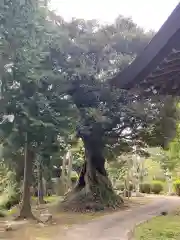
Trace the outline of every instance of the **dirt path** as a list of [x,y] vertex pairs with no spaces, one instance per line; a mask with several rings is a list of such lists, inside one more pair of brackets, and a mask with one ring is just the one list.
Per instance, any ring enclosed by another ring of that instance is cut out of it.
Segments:
[[83,240],[85,239],[88,240],[123,240],[127,239],[126,236],[128,231],[130,230],[137,224],[147,220],[155,216],[160,215],[162,211],[170,211],[180,206],[180,198],[176,197],[154,197],[153,202],[143,206],[137,209],[133,209],[126,212],[122,215],[119,213],[114,213],[110,215],[105,216],[97,220],[94,220],[88,224],[76,225],[66,230],[53,240]]

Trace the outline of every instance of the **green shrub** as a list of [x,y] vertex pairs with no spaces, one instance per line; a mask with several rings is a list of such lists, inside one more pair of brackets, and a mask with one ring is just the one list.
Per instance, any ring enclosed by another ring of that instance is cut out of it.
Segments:
[[6,209],[8,210],[12,208],[10,207],[14,207],[13,206],[18,204],[20,200],[20,191],[19,193],[18,189],[14,188],[14,186],[10,186],[6,188],[0,198],[0,209]]
[[0,208],[1,210],[6,209],[6,204],[8,200],[8,195],[6,194],[4,194],[0,196]]
[[12,208],[14,206],[19,204],[20,199],[20,195],[16,194],[15,194],[11,196],[10,195],[6,204],[6,209],[8,209],[8,210]]
[[151,191],[155,194],[160,194],[163,190],[163,183],[160,181],[153,181],[151,185]]
[[151,184],[149,183],[144,183],[140,184],[140,192],[143,193],[150,194],[151,192]]
[[180,195],[180,180],[178,179],[175,181],[174,181],[173,185],[176,193],[179,197]]
[[7,167],[3,161],[0,161],[0,208],[1,210],[5,209],[9,209],[8,210],[13,206],[18,204],[20,199],[20,193],[16,180],[16,176],[14,172],[7,168]]
[[19,202],[19,197],[17,196],[10,196],[7,195],[2,197],[3,198],[1,202],[0,203],[0,208],[2,209],[6,209],[8,210],[12,208],[13,206],[18,204]]
[[74,176],[71,177],[71,182],[74,183],[76,183],[78,179],[78,177]]
[[79,177],[76,171],[72,171],[71,176],[71,181],[72,183],[76,183]]
[[16,179],[15,173],[7,168],[3,161],[0,161],[0,194],[2,194],[6,189],[7,188],[10,186],[12,187],[12,186],[16,185],[16,181],[15,177]]

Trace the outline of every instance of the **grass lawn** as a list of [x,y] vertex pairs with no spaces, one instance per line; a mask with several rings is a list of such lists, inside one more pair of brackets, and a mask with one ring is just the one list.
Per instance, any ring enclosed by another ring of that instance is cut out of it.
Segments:
[[163,216],[157,217],[153,219],[146,223],[139,225],[135,230],[135,239],[138,240],[171,240],[179,240],[180,238],[180,212],[179,210],[175,212],[166,216]]

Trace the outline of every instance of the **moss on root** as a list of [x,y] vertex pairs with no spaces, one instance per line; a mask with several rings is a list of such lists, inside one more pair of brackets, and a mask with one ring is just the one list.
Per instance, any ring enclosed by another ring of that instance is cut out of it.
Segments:
[[104,210],[108,208],[113,208],[113,209],[121,207],[123,204],[123,199],[115,193],[112,187],[112,185],[110,181],[107,176],[103,176],[100,174],[96,173],[96,181],[92,181],[89,177],[87,181],[86,180],[86,185],[82,187],[78,186],[71,192],[65,197],[64,201],[60,204],[60,208],[66,211],[76,211],[80,212],[93,211],[100,211]]

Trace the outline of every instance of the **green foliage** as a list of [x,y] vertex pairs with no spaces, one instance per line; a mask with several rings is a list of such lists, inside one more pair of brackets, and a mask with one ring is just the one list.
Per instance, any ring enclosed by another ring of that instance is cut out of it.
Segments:
[[163,190],[163,183],[160,181],[153,181],[151,184],[151,191],[155,194],[160,194]]
[[161,151],[160,152],[159,148],[152,148],[152,149],[148,151],[150,151],[151,158],[146,159],[144,164],[146,169],[148,169],[148,175],[149,176],[145,177],[145,181],[152,182],[150,181],[157,180],[161,180],[165,179],[165,175],[164,170],[162,166]]
[[174,181],[173,185],[176,193],[179,197],[180,195],[180,180],[178,179],[175,181]]
[[85,153],[83,143],[81,139],[76,139],[72,145],[71,152],[73,156],[73,169],[79,174],[81,170],[85,157]]
[[9,188],[14,189],[18,186],[17,185],[15,177],[15,173],[8,169],[8,168],[2,160],[0,163],[0,194],[4,192],[7,192]]
[[[69,101],[63,97],[65,95],[55,93],[53,84],[56,79],[56,74],[52,69],[52,65],[48,62],[49,56],[49,50],[52,40],[53,29],[48,28],[50,23],[46,20],[45,10],[38,7],[37,1],[27,3],[16,0],[3,5],[7,5],[4,18],[8,19],[11,14],[14,20],[7,23],[3,21],[5,31],[1,31],[6,44],[14,46],[8,56],[6,65],[11,63],[9,71],[3,72],[1,90],[1,94],[3,99],[2,104],[2,119],[6,114],[10,114],[14,116],[14,122],[3,122],[1,125],[1,138],[3,142],[17,150],[24,146],[25,136],[27,133],[29,147],[33,148],[35,152],[44,153],[56,151],[58,143],[57,139],[59,134],[64,135],[69,124]],[[73,120],[70,121],[72,126]],[[5,46],[4,42],[1,46]],[[8,36],[5,37],[5,32]],[[70,107],[72,112],[74,110]]]
[[177,125],[176,134],[174,138],[169,144],[168,148],[166,152],[166,157],[162,160],[164,160],[162,164],[163,164],[163,167],[169,169],[171,171],[172,171],[179,166],[180,166],[180,152],[179,148],[180,140],[180,125],[178,122]]
[[79,177],[77,173],[74,171],[72,171],[71,175],[71,179],[72,183],[76,183]]
[[8,210],[15,205],[19,204],[20,199],[20,195],[19,191],[14,190],[16,189],[10,188],[8,189],[6,189],[6,191],[2,193],[1,197],[0,195],[0,209],[6,209]]
[[111,180],[116,182],[120,181],[124,181],[124,179],[127,173],[128,168],[127,163],[128,162],[121,158],[118,158],[118,161],[116,158],[113,162],[112,160],[107,163],[107,167],[106,168],[109,176]]
[[174,103],[174,107],[176,110],[177,111],[173,113],[175,114],[169,112],[168,115],[168,119],[170,119],[166,121],[172,121],[173,130],[171,127],[165,126],[163,124],[165,124],[163,120],[162,124],[162,126],[160,126],[166,130],[164,131],[170,131],[169,129],[171,129],[171,135],[170,141],[166,141],[166,147],[165,149],[159,148],[159,151],[156,151],[156,154],[154,154],[154,159],[158,162],[159,162],[162,168],[166,171],[168,170],[169,171],[172,173],[177,168],[180,166],[180,153],[179,149],[180,139],[180,134],[179,115],[179,110],[180,112],[179,104],[175,103],[177,104]]
[[175,136],[176,134],[177,122],[179,119],[179,108],[177,105],[177,99],[170,96],[167,96],[163,99],[159,99],[161,102],[161,108],[159,108],[159,114],[158,119],[155,120],[153,124],[150,124],[146,130],[142,133],[143,137],[149,139],[149,145],[155,147],[160,146],[164,149],[167,149],[169,142],[171,142]]
[[149,183],[141,183],[140,186],[140,192],[143,193],[150,194],[151,192],[151,184]]
[[160,181],[154,181],[151,183],[141,183],[140,186],[140,192],[148,194],[152,193],[151,192],[155,194],[158,194],[163,191],[163,183]]
[[[109,26],[101,26],[95,21],[73,20],[72,22],[66,23],[59,17],[57,39],[52,45],[51,56],[57,69],[60,69],[59,76],[60,78],[62,70],[65,71],[68,79],[68,85],[66,89],[66,93],[79,111],[79,116],[80,120],[77,126],[77,136],[83,139],[91,138],[95,146],[99,145],[108,160],[115,159],[122,152],[132,151],[132,146],[136,144],[141,146],[144,141],[149,142],[148,138],[143,138],[142,130],[147,126],[149,121],[155,120],[159,117],[155,114],[159,113],[159,108],[163,108],[164,104],[155,100],[139,102],[139,97],[124,91],[111,88],[107,79],[118,71],[126,67],[139,52],[149,41],[152,35],[146,33],[130,20],[120,16],[115,23]],[[57,16],[51,14],[51,18],[57,20]],[[56,90],[62,92],[62,89],[57,87]],[[123,134],[128,130],[129,134]],[[67,50],[62,53],[63,48]],[[147,117],[147,112],[151,118]],[[62,39],[60,43],[59,39]]]
[[[0,140],[3,146],[3,152],[2,156],[9,164],[16,173],[17,180],[20,182],[23,175],[23,170],[24,148],[26,136],[27,136],[27,147],[36,158],[37,154],[43,162],[43,168],[50,169],[51,173],[55,157],[55,153],[60,153],[65,149],[64,144],[74,130],[73,123],[76,119],[75,112],[70,100],[62,93],[55,91],[57,80],[58,77],[59,84],[63,84],[64,76],[57,76],[57,71],[51,62],[50,53],[51,44],[55,41],[53,39],[56,34],[54,30],[54,24],[47,20],[48,10],[40,7],[38,0],[28,1],[12,0],[0,2],[0,22],[1,26],[0,33],[0,67],[1,91]],[[16,202],[16,196],[3,193],[4,199],[2,204],[9,208],[12,202]],[[13,115],[13,121],[11,122],[4,117]],[[33,162],[34,158],[29,160]],[[53,159],[52,163],[49,162]]]
[[2,160],[0,163],[0,209],[9,209],[14,205],[18,204],[20,199],[20,193],[17,182],[16,181],[16,177],[15,173],[8,169],[8,168]]

